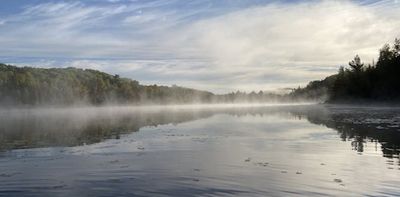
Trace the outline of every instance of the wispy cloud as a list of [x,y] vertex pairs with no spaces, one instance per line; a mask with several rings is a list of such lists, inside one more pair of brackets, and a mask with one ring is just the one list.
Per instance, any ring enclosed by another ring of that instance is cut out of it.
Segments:
[[272,89],[304,85],[307,81],[321,78],[336,71],[338,65],[343,65],[357,53],[366,61],[370,61],[377,56],[378,48],[400,35],[400,5],[394,1],[307,1],[283,2],[279,1],[250,3],[243,1],[134,1],[124,0],[102,1],[91,1],[49,1],[33,5],[20,5],[23,11],[1,15],[0,26],[1,61],[31,65],[60,66],[72,66],[97,69],[137,79],[145,83],[176,84],[220,92],[232,91],[238,89],[243,90]]

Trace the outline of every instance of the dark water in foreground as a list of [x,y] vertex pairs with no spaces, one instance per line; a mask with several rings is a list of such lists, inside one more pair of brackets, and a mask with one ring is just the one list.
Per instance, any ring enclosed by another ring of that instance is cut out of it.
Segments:
[[399,157],[400,135],[400,108],[365,108],[312,105],[294,106],[196,106],[136,108],[132,107],[24,110],[0,110],[0,196],[302,196],[396,196],[400,196],[400,166]]

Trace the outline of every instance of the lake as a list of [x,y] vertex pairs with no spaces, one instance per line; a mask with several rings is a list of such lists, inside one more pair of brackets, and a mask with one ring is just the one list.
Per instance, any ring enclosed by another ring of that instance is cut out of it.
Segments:
[[100,107],[28,109],[0,109],[0,196],[362,196],[400,196],[400,164],[399,160],[400,132],[400,108],[386,107],[365,107],[301,104],[297,105],[199,105],[135,107]]

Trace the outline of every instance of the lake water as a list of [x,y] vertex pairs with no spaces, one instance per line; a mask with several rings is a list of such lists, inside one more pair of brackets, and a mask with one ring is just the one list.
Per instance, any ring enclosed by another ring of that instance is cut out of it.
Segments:
[[400,135],[400,108],[380,108],[325,105],[205,105],[201,106],[140,107],[104,107],[92,108],[0,110],[0,196],[362,196],[400,196],[400,166],[399,157]]

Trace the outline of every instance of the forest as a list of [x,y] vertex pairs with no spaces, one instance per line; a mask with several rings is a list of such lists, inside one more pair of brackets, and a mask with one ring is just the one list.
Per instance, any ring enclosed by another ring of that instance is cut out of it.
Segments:
[[138,81],[119,77],[118,75],[112,75],[102,72],[90,69],[68,68],[51,68],[47,69],[41,68],[22,67],[0,64],[0,99],[2,104],[13,105],[59,105],[82,104],[92,104],[96,105],[108,103],[128,104],[143,102],[164,103],[173,102],[189,102],[195,99],[201,102],[208,102],[211,98],[212,94],[208,92],[175,86],[171,87],[152,85],[146,86],[140,85]]
[[281,100],[283,96],[270,93],[265,93],[261,91],[248,93],[238,91],[222,95],[216,95],[210,92],[175,86],[141,85],[138,81],[120,77],[119,75],[112,75],[92,69],[66,68],[47,68],[18,67],[12,65],[0,64],[0,104],[4,106],[25,105],[62,105],[85,104],[99,105],[106,104],[167,104],[190,103],[211,103],[256,102],[268,102]]
[[360,57],[357,55],[349,63],[347,67],[341,66],[337,74],[329,76],[322,80],[313,81],[303,88],[298,88],[289,94],[294,98],[301,97],[311,99],[325,97],[324,100],[329,103],[346,103],[387,102],[396,103],[400,101],[400,39],[396,39],[392,45],[386,44],[380,49],[377,61],[367,64],[363,63]]

